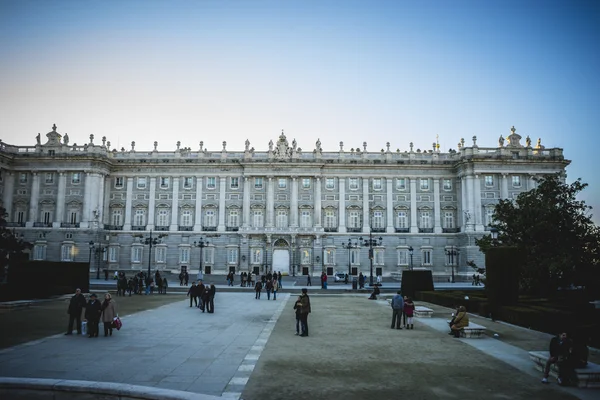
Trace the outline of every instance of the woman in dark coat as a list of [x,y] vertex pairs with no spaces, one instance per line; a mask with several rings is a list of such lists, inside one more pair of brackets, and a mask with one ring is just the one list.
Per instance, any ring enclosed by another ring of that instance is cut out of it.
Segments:
[[102,304],[102,313],[101,317],[104,327],[104,335],[105,337],[109,335],[112,336],[112,328],[113,320],[117,317],[117,313],[116,304],[112,299],[110,294],[106,293],[104,302]]

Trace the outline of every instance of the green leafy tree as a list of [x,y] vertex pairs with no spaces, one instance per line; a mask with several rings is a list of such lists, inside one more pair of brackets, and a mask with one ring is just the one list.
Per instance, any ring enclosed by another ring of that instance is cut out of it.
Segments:
[[544,295],[555,292],[559,287],[582,286],[597,293],[598,272],[600,267],[600,229],[591,220],[590,207],[583,201],[577,200],[577,194],[588,186],[579,179],[571,184],[562,183],[557,175],[551,175],[539,180],[536,188],[520,194],[516,200],[502,200],[496,205],[491,226],[499,232],[498,242],[493,242],[489,234],[476,242],[482,252],[497,244],[516,247],[523,250],[526,258],[523,268],[520,273],[520,285],[523,292]]
[[0,278],[4,276],[6,269],[10,262],[10,258],[21,258],[25,251],[32,248],[32,244],[23,240],[22,238],[17,237],[13,231],[6,228],[6,210],[2,207],[0,207]]

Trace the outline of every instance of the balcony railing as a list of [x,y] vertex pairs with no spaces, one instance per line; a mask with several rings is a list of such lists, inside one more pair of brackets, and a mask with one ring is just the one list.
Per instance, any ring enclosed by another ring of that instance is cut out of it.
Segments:
[[208,232],[216,231],[217,229],[217,227],[215,226],[203,226],[202,229],[204,231],[210,231]]
[[193,226],[181,226],[181,224],[178,228],[179,231],[191,231],[193,230]]
[[168,225],[164,226],[157,226],[159,225],[155,226],[155,231],[167,231],[169,230],[169,226]]
[[26,225],[26,223],[24,222],[6,222],[6,227],[25,227]]
[[62,222],[61,224],[61,228],[78,228],[80,227],[80,223],[66,223]]
[[419,233],[433,233],[433,228],[419,228]]
[[358,227],[348,227],[347,230],[347,232],[354,233],[358,233],[362,232],[362,228]]
[[442,228],[442,232],[445,233],[459,233],[461,230],[460,226],[455,228]]
[[144,231],[146,230],[146,226],[144,225],[133,225],[131,228],[132,230],[137,231]]
[[385,233],[386,229],[384,228],[371,228],[371,232],[374,233]]
[[410,231],[410,229],[408,228],[395,228],[395,232],[398,233],[409,233]]
[[324,232],[338,232],[338,228],[336,227],[325,227],[324,230]]
[[107,230],[123,230],[123,226],[121,225],[112,225],[104,224],[104,229]]
[[226,231],[232,232],[236,232],[239,231],[239,226],[227,226],[226,229]]
[[38,222],[34,222],[33,225],[33,227],[42,227],[42,228],[46,227],[50,228],[52,227],[52,223]]

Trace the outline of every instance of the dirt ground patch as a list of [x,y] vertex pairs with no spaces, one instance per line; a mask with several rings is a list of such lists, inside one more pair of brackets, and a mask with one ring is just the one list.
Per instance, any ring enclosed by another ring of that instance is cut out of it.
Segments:
[[[26,308],[6,309],[0,310],[0,348],[5,348],[60,333],[66,332],[69,318],[67,312],[69,299],[63,299],[35,303],[31,306]],[[186,297],[180,294],[176,295],[167,294],[146,296],[142,295],[135,295],[131,297],[113,297],[117,304],[119,316],[124,316],[145,310],[156,308],[177,301],[182,301]],[[99,299],[103,297],[103,293],[98,292]]]
[[396,399],[406,396],[412,399],[558,399],[576,399],[551,386],[544,386],[536,379],[458,340],[422,325],[416,318],[414,330],[391,330],[391,311],[388,305],[368,300],[363,296],[315,296],[311,297],[313,313],[309,317],[310,337],[295,337],[295,316],[292,309],[294,297],[288,302],[287,309],[280,317],[241,397],[245,400],[282,399],[342,399],[346,400],[373,399]]

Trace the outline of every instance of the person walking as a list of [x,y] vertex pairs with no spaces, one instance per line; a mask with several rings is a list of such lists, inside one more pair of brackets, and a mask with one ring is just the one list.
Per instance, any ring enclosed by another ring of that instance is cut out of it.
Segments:
[[300,330],[302,323],[301,324],[302,316],[301,312],[302,308],[302,299],[299,295],[293,307],[295,311],[296,321],[296,331],[295,335],[300,335]]
[[414,303],[410,297],[406,297],[404,302],[403,313],[406,318],[405,322],[404,323],[404,327],[407,329],[413,329],[414,327],[413,322],[413,318],[415,307]]
[[82,311],[86,306],[86,300],[84,296],[81,292],[81,289],[77,288],[75,294],[71,297],[68,308],[69,322],[67,331],[65,335],[72,335],[73,325],[76,321],[76,329],[78,334],[82,334],[81,319]]
[[271,292],[273,288],[273,284],[271,280],[267,280],[265,287],[267,296],[267,300],[271,300],[270,299]]
[[99,323],[100,317],[102,312],[101,305],[97,298],[96,294],[91,293],[90,298],[86,306],[85,319],[88,324],[88,338],[98,337]]
[[180,282],[180,286],[183,286],[184,275],[183,271],[178,275]]
[[307,293],[307,289],[303,287],[302,293],[300,297],[301,307],[301,321],[302,333],[298,336],[305,337],[309,336],[308,321],[308,315],[311,311],[310,299]]
[[215,285],[211,282],[210,285],[209,290],[208,288],[209,294],[208,313],[214,313],[214,298],[216,293],[216,289]]
[[307,276],[307,281],[306,286],[312,286],[311,279],[311,277],[310,272]]
[[401,329],[401,321],[404,305],[404,301],[400,291],[398,291],[396,295],[392,298],[391,305],[393,312],[391,327],[391,329]]
[[262,288],[262,282],[259,280],[257,280],[255,286],[255,299],[259,299],[260,300]]
[[190,306],[189,306],[191,309],[193,302],[197,308],[198,304],[198,292],[195,280],[190,287],[187,293],[187,296],[190,297]]
[[364,276],[361,271],[359,274],[358,281],[359,285],[359,289],[363,289],[365,284],[365,276]]
[[110,294],[106,292],[105,297],[101,307],[102,311],[101,315],[101,319],[103,323],[104,331],[104,335],[105,337],[109,335],[112,336],[112,326],[113,322],[117,315],[116,303],[112,299]]
[[277,279],[273,279],[273,289],[272,287],[273,293],[273,300],[276,300],[277,290],[278,292],[279,286],[279,281]]
[[277,273],[278,287],[281,288],[282,288],[282,275],[280,271]]
[[166,277],[163,278],[162,286],[163,290],[163,294],[167,294],[168,282]]

